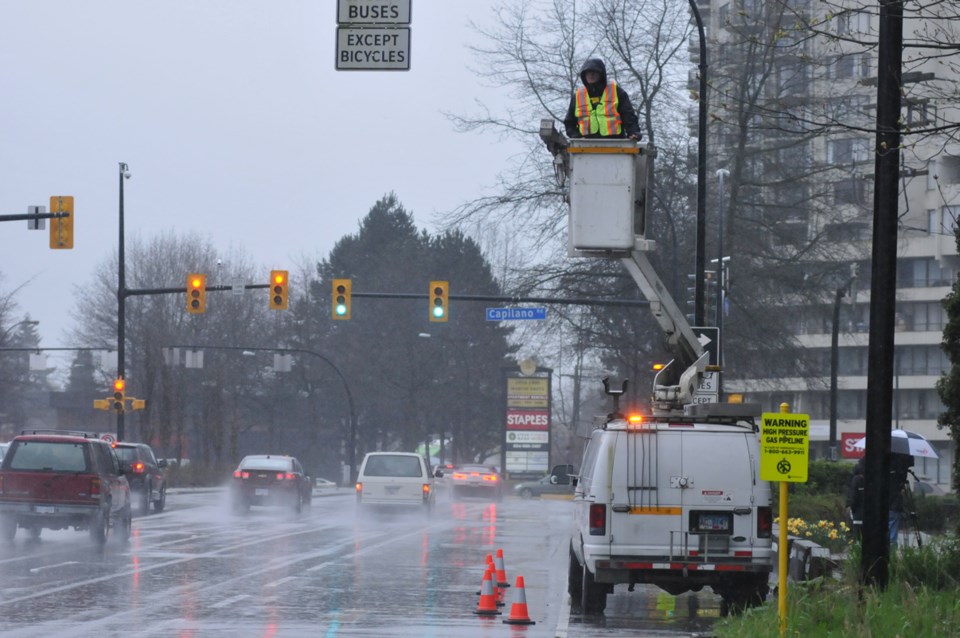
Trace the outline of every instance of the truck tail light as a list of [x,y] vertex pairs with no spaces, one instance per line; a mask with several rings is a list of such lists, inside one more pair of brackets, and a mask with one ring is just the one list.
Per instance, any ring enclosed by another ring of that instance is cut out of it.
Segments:
[[606,506],[603,504],[591,504],[589,511],[589,534],[595,536],[604,536],[606,533]]
[[422,494],[424,502],[428,501],[430,496],[431,486],[425,483],[422,487]]
[[363,490],[363,486],[362,482],[357,482],[355,486],[357,500],[359,501],[362,495]]
[[772,538],[772,510],[769,506],[757,508],[757,534],[758,538]]
[[134,473],[138,474],[142,474],[145,470],[145,466],[143,462],[138,461],[132,464],[132,469]]
[[97,478],[92,478],[90,485],[90,495],[94,497],[99,497],[101,493],[101,479]]
[[1,496],[4,492],[3,485],[3,479],[4,478],[0,477],[0,494]]

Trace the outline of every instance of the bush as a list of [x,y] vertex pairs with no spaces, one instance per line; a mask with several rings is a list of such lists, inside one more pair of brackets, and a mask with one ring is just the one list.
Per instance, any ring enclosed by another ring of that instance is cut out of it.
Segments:
[[854,465],[849,463],[821,460],[810,462],[808,468],[808,481],[804,483],[798,483],[794,484],[797,494],[837,494],[844,497],[851,478]]
[[167,468],[167,478],[169,487],[206,487],[223,485],[230,476],[234,466],[219,465],[211,463],[204,463],[192,462],[185,465],[172,465]]
[[[958,514],[960,514],[960,503],[955,495],[935,496],[914,495],[912,499],[913,505],[912,511],[916,513],[919,530],[929,533],[942,533],[947,530],[954,530],[958,523]],[[905,511],[905,524],[912,527],[913,522],[909,515],[909,511]],[[905,501],[906,510],[910,510],[910,498]]]

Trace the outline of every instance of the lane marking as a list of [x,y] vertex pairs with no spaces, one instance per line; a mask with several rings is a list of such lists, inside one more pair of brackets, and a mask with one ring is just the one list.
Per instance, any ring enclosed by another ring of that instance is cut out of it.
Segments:
[[214,604],[209,605],[210,608],[223,608],[241,601],[246,599],[251,596],[244,594],[242,595],[237,595]]
[[29,571],[32,573],[37,573],[44,570],[51,569],[64,566],[76,564],[80,564],[79,561],[66,561],[66,562],[38,567],[32,568]]
[[264,587],[274,588],[279,586],[287,582],[292,581],[298,578],[294,576],[288,576],[272,582],[265,584]]
[[554,638],[566,638],[567,634],[571,612],[571,598],[568,592],[564,597],[564,600],[559,611],[559,617],[557,626],[555,631]]

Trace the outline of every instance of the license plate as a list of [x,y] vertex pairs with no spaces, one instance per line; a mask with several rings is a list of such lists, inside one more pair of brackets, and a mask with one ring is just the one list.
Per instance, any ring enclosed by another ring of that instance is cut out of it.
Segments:
[[255,495],[258,496],[267,496],[269,495],[269,491],[268,489],[258,488],[259,489],[255,489]]
[[400,486],[386,486],[386,492],[390,494],[395,494],[399,492],[400,488]]
[[56,506],[43,506],[37,505],[39,506],[35,506],[34,510],[36,513],[47,514],[51,514],[56,513]]

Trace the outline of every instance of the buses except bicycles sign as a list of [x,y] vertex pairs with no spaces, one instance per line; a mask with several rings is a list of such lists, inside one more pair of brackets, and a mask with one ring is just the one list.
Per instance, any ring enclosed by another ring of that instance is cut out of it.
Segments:
[[336,70],[410,70],[410,29],[410,25],[411,0],[338,0],[337,15],[338,22],[337,33]]
[[760,444],[761,448],[760,469],[760,478],[767,481],[804,482],[808,480],[809,441],[810,421],[809,415],[782,413],[763,413],[761,417]]

